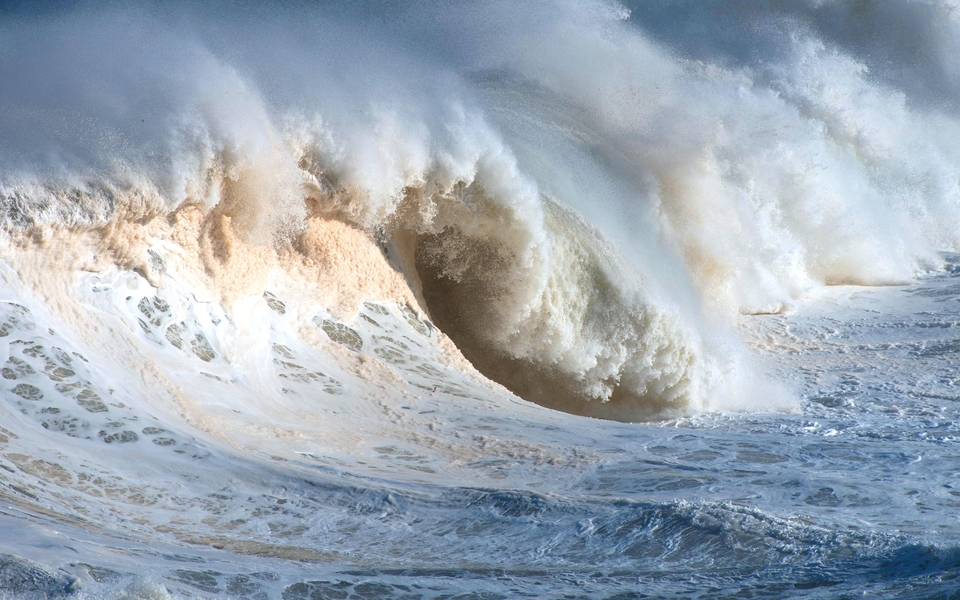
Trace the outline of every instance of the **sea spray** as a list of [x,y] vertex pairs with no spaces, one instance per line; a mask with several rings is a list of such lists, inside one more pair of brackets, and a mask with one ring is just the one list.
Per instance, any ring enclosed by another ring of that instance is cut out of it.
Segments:
[[[483,372],[531,400],[568,410],[627,419],[755,402],[731,393],[756,377],[737,345],[728,323],[736,312],[776,312],[821,283],[890,283],[908,280],[921,267],[935,264],[933,248],[952,248],[957,233],[947,218],[957,198],[953,113],[913,102],[894,80],[877,81],[849,47],[815,36],[811,26],[759,12],[780,28],[752,32],[777,46],[773,65],[694,57],[670,29],[650,33],[617,3],[558,4],[520,7],[466,5],[434,13],[427,6],[391,7],[279,7],[261,27],[262,8],[227,5],[202,9],[195,20],[174,3],[161,10],[118,5],[13,15],[4,25],[7,48],[1,65],[11,82],[3,91],[3,191],[8,229],[99,227],[124,220],[177,219],[186,205],[198,207],[202,272],[242,294],[254,294],[268,275],[236,257],[252,251],[265,266],[273,253],[302,253],[309,219],[333,219],[388,244],[418,309],[431,315]],[[379,26],[357,16],[379,12]]]

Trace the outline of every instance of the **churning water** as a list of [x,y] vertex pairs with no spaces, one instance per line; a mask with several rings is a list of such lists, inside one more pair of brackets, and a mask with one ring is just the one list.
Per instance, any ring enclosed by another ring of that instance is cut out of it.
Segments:
[[369,2],[81,4],[4,4],[0,13],[0,597],[98,599],[216,597],[295,600],[402,598],[947,598],[960,588],[960,380],[960,63],[960,13],[954,2],[730,1]]

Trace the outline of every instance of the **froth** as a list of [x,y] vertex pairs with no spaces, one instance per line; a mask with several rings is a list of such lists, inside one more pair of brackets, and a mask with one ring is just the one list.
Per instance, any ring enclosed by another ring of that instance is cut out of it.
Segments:
[[[144,248],[168,241],[182,250],[180,274],[228,305],[255,294],[280,271],[338,314],[355,313],[364,298],[385,298],[429,312],[483,371],[529,399],[575,412],[627,419],[736,404],[754,378],[729,324],[737,312],[778,312],[819,284],[900,282],[937,263],[934,250],[955,248],[960,123],[928,85],[908,86],[902,74],[877,76],[863,42],[831,38],[815,5],[798,8],[814,16],[805,21],[772,8],[757,12],[765,26],[739,25],[771,51],[764,61],[725,38],[706,40],[704,47],[656,19],[656,9],[637,7],[637,19],[617,3],[557,3],[523,7],[498,2],[447,8],[436,18],[429,5],[388,7],[374,25],[343,8],[229,12],[215,6],[198,12],[189,28],[176,4],[164,16],[150,10],[104,9],[12,20],[2,32],[38,51],[4,55],[0,70],[24,86],[7,86],[0,96],[6,114],[33,117],[0,120],[4,228],[28,240],[49,229],[82,233],[101,261],[141,270],[159,285]],[[41,73],[55,74],[64,92],[44,95]],[[950,24],[927,53],[952,48]]]

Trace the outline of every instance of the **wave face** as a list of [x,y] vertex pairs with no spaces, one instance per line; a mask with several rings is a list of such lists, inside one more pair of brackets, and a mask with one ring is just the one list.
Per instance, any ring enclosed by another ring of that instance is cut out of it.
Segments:
[[[949,311],[960,233],[960,20],[952,3],[665,1],[283,2],[263,6],[238,2],[0,5],[0,446],[0,528],[0,593],[32,598],[85,593],[124,597],[192,594],[299,598],[563,595],[630,597],[645,578],[651,593],[714,596],[766,586],[772,598],[816,589],[903,591],[885,578],[890,564],[920,595],[957,575],[956,531],[923,537],[938,527],[918,506],[954,506],[932,482],[915,502],[895,495],[905,468],[950,487],[942,471],[904,461],[955,439],[951,409],[930,402],[954,400]],[[905,308],[897,293],[832,298],[828,284],[913,286],[917,309]],[[906,360],[901,376],[921,382],[908,389],[862,374],[890,367],[886,360]],[[856,471],[864,460],[893,479],[846,483],[829,469]],[[808,307],[811,296],[855,307],[832,316]],[[859,435],[848,455],[826,437]],[[870,305],[896,312],[897,323],[875,320]],[[697,433],[686,436],[648,423],[666,421]],[[902,411],[900,425],[878,407],[885,402]],[[866,524],[846,537],[836,529],[845,521]]]
[[[86,227],[165,216],[192,204],[206,213],[204,231],[225,217],[241,242],[261,246],[298,244],[308,218],[324,215],[394,242],[398,263],[416,297],[479,369],[526,398],[574,412],[627,419],[759,401],[742,381],[754,380],[722,315],[780,311],[801,293],[823,283],[895,283],[936,262],[933,251],[956,247],[958,156],[952,21],[927,4],[857,10],[817,3],[767,11],[719,4],[645,3],[638,7],[561,2],[521,8],[504,4],[381,6],[377,3],[263,8],[227,4],[201,9],[167,5],[141,10],[112,4],[98,9],[12,12],[4,23],[2,165],[7,229]],[[910,23],[922,44],[904,51],[905,40],[836,30],[845,21],[884,30],[893,22]],[[721,12],[725,27],[706,25]]]

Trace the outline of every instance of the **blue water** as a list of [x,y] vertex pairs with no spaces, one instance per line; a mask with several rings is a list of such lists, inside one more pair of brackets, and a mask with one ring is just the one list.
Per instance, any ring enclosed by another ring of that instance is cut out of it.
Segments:
[[[48,417],[63,417],[73,403],[49,393],[29,401],[7,390],[4,408],[4,550],[43,561],[84,581],[83,594],[141,593],[144,580],[176,596],[361,597],[735,597],[947,597],[956,586],[958,525],[952,514],[960,495],[956,487],[957,399],[950,347],[960,308],[956,274],[949,270],[925,276],[912,286],[834,289],[784,315],[742,317],[740,326],[761,352],[767,370],[793,387],[802,400],[794,413],[720,413],[651,424],[621,424],[520,406],[491,390],[476,397],[417,397],[399,409],[431,420],[436,439],[380,431],[369,458],[350,468],[331,467],[332,457],[298,453],[293,460],[230,448],[181,424],[179,431],[130,405],[81,416],[80,433],[56,429]],[[5,340],[31,335],[48,349],[56,339],[7,302],[5,322],[20,324]],[[105,443],[82,431],[136,431],[136,443]],[[166,428],[170,445],[151,445],[149,424]],[[33,374],[6,381],[42,383],[42,361]],[[460,457],[451,461],[443,440],[458,440]],[[95,382],[98,374],[77,366],[75,372]],[[7,346],[8,356],[19,355],[15,341]],[[57,348],[69,352],[68,341],[56,340]],[[422,432],[414,418],[408,428]]]

